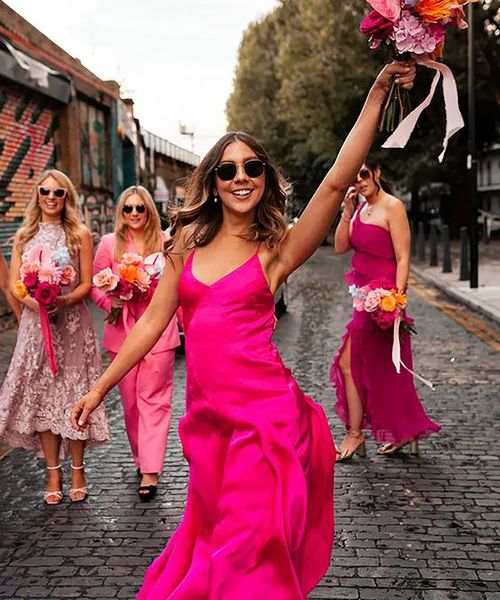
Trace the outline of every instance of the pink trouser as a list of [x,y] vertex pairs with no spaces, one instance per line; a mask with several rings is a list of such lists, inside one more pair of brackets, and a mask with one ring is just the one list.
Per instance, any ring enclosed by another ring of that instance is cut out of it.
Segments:
[[[171,414],[171,405],[175,348],[162,352],[148,355],[146,359],[141,360],[118,384],[121,396],[127,434],[136,465],[142,473],[160,473],[163,469],[163,465]],[[112,360],[117,355],[112,352],[108,352]]]

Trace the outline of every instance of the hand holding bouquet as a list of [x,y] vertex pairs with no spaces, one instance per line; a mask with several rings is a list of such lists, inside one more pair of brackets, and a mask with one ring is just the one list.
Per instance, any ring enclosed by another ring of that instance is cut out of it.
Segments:
[[[455,82],[451,71],[444,65],[435,61],[442,56],[446,33],[449,28],[467,28],[463,6],[477,0],[367,0],[373,9],[360,24],[360,31],[367,36],[372,50],[384,45],[390,46],[394,58],[398,60],[411,59],[422,65],[437,70],[429,96],[408,116],[410,105],[408,92],[402,90],[393,82],[383,111],[380,127],[382,131],[397,131],[385,142],[384,147],[404,147],[422,111],[429,105],[441,74],[443,75],[443,87],[445,98],[447,126],[443,153],[439,156],[442,161],[448,139],[464,125],[460,112]],[[401,125],[401,131],[396,134]]]
[[[127,303],[134,299],[145,298],[151,296],[163,272],[165,265],[165,259],[162,253],[158,252],[143,258],[140,254],[124,253],[118,267],[119,275],[115,274],[110,267],[103,269],[94,275],[93,282],[96,287],[111,297],[119,299]],[[106,317],[106,321],[111,325],[116,324],[122,312],[122,308],[115,306]]]
[[62,287],[67,286],[74,281],[76,274],[74,267],[70,263],[70,255],[66,246],[60,246],[54,251],[42,244],[37,244],[23,254],[20,272],[21,278],[17,280],[15,287],[17,297],[21,300],[27,296],[34,298],[38,302],[40,320],[45,350],[52,373],[57,375],[57,364],[53,346],[52,335],[49,322],[49,312],[61,297]]

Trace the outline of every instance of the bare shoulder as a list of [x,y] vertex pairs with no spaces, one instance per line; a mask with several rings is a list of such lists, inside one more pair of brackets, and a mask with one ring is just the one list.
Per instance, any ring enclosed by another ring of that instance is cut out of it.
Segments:
[[92,235],[89,229],[86,225],[82,224],[79,227],[78,232],[78,236],[80,240],[81,243],[88,243],[92,242]]
[[386,209],[388,212],[389,216],[396,216],[406,215],[406,209],[404,203],[398,198],[392,195],[388,194],[386,200]]

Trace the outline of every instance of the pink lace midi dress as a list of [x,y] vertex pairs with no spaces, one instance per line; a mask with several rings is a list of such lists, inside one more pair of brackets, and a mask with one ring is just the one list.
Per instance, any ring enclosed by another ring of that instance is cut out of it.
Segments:
[[[89,445],[104,444],[110,441],[109,429],[104,406],[100,406],[90,417],[90,427],[84,432],[78,432],[71,426],[70,417],[74,402],[87,393],[101,373],[101,360],[89,311],[86,302],[82,301],[59,310],[51,326],[59,373],[55,377],[51,372],[45,353],[38,314],[27,308],[23,310],[16,344],[7,374],[0,390],[0,438],[13,447],[23,447],[43,457],[38,432],[49,431],[62,437],[60,457],[65,458],[68,454],[68,439],[86,439]],[[65,234],[61,225],[41,222],[37,234],[26,244],[25,251],[37,244],[43,244],[53,249],[65,245]],[[77,254],[71,257],[71,263],[77,272],[74,283],[62,288],[66,294],[79,285],[79,260]]]
[[333,541],[333,483],[334,447],[327,421],[322,408],[303,393],[282,361],[272,340],[274,321],[274,301],[257,254],[235,270],[208,286],[195,278],[192,271],[193,252],[187,261],[179,283],[179,297],[183,313],[186,342],[187,410],[178,427],[184,454],[190,468],[185,514],[164,551],[148,569],[138,600],[302,600],[315,587],[329,566]]
[[[384,330],[374,323],[368,313],[353,310],[352,320],[347,324],[341,346],[331,365],[330,377],[337,394],[336,413],[349,428],[348,408],[343,376],[339,363],[349,337],[351,338],[351,372],[364,409],[362,428],[370,428],[373,438],[379,443],[394,443],[404,440],[426,437],[432,433],[440,431],[440,427],[427,416],[415,388],[412,375],[403,368],[398,375],[392,361],[393,329]],[[352,259],[352,270],[346,274],[346,284],[360,287],[376,280],[380,280],[390,286],[395,286],[397,265],[391,236],[388,230],[378,225],[364,223],[360,218],[361,206],[354,217],[350,239],[354,252]],[[401,358],[408,368],[412,370],[412,356],[410,336],[406,333],[401,333]]]

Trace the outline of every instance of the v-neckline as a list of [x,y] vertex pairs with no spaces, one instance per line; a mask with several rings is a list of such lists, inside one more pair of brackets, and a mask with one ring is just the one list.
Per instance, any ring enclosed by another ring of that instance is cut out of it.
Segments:
[[194,280],[201,285],[207,288],[210,288],[221,282],[226,279],[240,270],[256,258],[260,261],[258,257],[259,246],[256,251],[247,259],[241,264],[222,276],[217,279],[211,283],[206,283],[197,277],[194,272],[193,267],[194,259],[196,250],[194,249],[190,256],[190,268],[191,274]]

